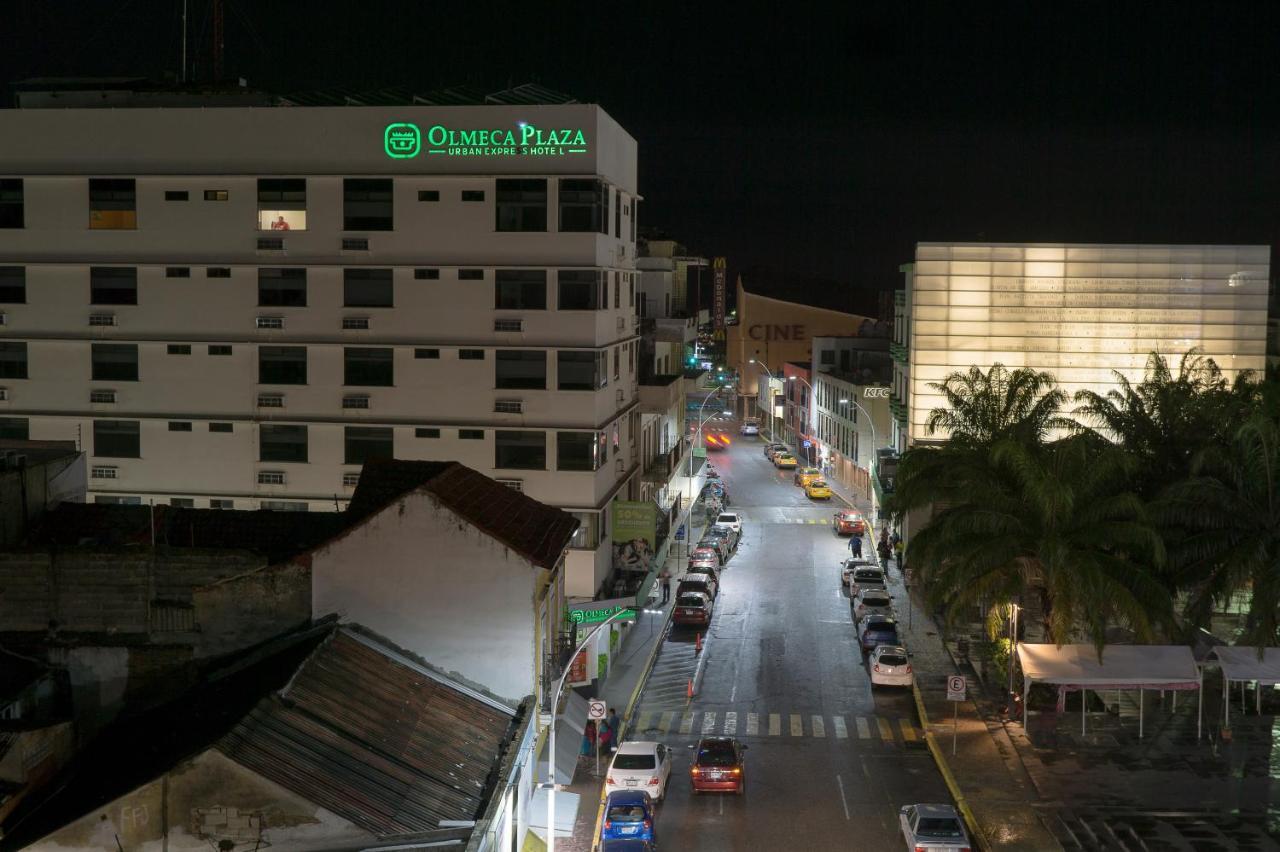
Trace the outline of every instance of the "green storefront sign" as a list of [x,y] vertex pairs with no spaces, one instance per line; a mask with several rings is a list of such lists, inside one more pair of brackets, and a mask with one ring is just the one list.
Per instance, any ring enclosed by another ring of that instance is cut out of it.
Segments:
[[583,608],[569,609],[568,618],[571,623],[579,625],[593,625],[606,621],[617,614],[622,613],[615,621],[635,621],[636,613],[634,609],[626,605],[609,601],[595,603]]
[[468,129],[450,128],[444,125],[432,125],[424,134],[416,124],[405,122],[387,124],[384,129],[384,151],[391,159],[409,159],[424,153],[429,156],[476,157],[563,156],[588,153],[584,131],[580,128],[541,128],[527,122],[518,122],[514,128],[486,128]]

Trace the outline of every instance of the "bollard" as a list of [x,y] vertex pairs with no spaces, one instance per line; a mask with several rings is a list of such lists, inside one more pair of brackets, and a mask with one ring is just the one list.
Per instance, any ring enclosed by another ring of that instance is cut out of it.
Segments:
[[701,634],[700,632],[695,635],[695,653],[700,653],[702,649],[702,643]]

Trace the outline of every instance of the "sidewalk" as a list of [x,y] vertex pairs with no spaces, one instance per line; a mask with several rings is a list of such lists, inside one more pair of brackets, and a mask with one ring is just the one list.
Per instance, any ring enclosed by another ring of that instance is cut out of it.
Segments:
[[[892,559],[885,566],[890,588],[898,605],[899,633],[910,654],[915,671],[917,707],[931,752],[980,849],[989,850],[1062,850],[1061,844],[1045,826],[1032,806],[1041,798],[1002,724],[990,718],[990,708],[977,694],[978,684],[970,683],[967,702],[952,702],[946,699],[946,676],[959,673],[938,629],[925,608],[918,588],[906,591],[900,566]],[[855,499],[848,489],[833,478],[828,480],[835,491],[871,521],[869,503]],[[873,551],[878,532],[864,538],[864,551]],[[952,753],[953,729],[956,749]]]
[[[635,702],[666,634],[674,604],[674,590],[685,573],[687,561],[684,546],[672,546],[665,565],[672,577],[672,601],[661,604],[661,596],[648,608],[657,612],[638,611],[634,627],[630,628],[603,686],[589,685],[575,690],[585,698],[602,698],[611,709],[616,709],[621,720],[621,740],[627,739]],[[602,753],[597,776],[595,758],[582,756],[572,784],[563,789],[579,795],[581,803],[574,824],[572,838],[556,836],[556,852],[590,852],[594,845],[602,801],[603,779],[610,757]],[[687,541],[696,542],[706,521],[695,511],[686,527]],[[530,832],[522,852],[541,852],[546,846]]]

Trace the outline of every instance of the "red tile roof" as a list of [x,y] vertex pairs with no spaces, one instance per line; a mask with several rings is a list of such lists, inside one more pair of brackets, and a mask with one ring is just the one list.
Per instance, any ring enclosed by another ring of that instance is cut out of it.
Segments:
[[568,513],[535,500],[457,462],[384,460],[366,462],[348,509],[353,521],[372,515],[409,492],[423,490],[470,523],[517,552],[534,564],[550,569],[554,567],[579,525],[578,520]]

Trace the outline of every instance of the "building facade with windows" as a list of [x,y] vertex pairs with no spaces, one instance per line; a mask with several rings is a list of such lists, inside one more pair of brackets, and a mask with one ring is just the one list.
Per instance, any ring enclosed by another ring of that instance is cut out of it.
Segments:
[[636,487],[637,452],[636,142],[597,105],[531,105],[165,109],[19,109],[0,112],[0,404],[4,437],[79,441],[89,456],[89,499],[118,502],[161,501],[199,507],[333,510],[347,503],[366,459],[454,459],[575,515],[582,521],[567,571],[572,594],[591,596],[609,568],[608,505]]

